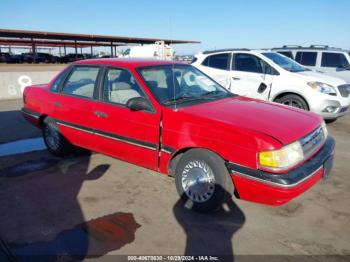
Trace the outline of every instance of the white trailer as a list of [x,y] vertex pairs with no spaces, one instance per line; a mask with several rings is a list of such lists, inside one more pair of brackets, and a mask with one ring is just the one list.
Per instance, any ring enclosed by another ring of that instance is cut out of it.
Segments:
[[138,46],[134,46],[127,49],[123,52],[122,57],[129,58],[150,58],[162,60],[173,60],[174,56],[174,51],[171,46],[167,45],[162,41],[159,41],[154,44]]

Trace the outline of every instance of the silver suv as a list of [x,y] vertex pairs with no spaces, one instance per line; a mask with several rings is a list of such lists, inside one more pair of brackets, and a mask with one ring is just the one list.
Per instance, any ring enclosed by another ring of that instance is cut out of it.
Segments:
[[345,50],[338,48],[331,47],[322,45],[311,45],[310,47],[306,47],[291,45],[286,45],[281,48],[273,48],[273,50],[288,57],[293,59],[299,63],[309,68],[326,74],[344,79],[348,83],[350,83],[350,50]]

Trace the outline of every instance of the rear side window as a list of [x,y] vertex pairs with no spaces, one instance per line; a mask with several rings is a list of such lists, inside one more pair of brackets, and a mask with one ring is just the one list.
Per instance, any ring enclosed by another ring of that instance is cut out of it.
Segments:
[[223,53],[225,54],[218,54],[209,56],[203,61],[202,65],[203,65],[214,68],[226,70],[229,70],[229,54],[227,53]]
[[335,53],[324,52],[322,55],[321,66],[324,67],[347,67],[349,64],[344,54],[340,53]]
[[294,59],[293,55],[291,51],[279,51],[277,52],[283,55],[288,57],[289,58]]
[[316,65],[317,53],[318,52],[298,52],[297,51],[295,60],[299,63],[306,66],[314,66]]
[[60,88],[60,87],[64,80],[66,76],[69,71],[69,68],[68,68],[64,70],[55,80],[51,86],[50,90],[54,92],[58,92]]
[[84,97],[89,98],[93,98],[94,90],[99,70],[99,67],[78,66],[74,68],[73,69],[70,75],[65,83],[63,87],[62,93],[72,95]]

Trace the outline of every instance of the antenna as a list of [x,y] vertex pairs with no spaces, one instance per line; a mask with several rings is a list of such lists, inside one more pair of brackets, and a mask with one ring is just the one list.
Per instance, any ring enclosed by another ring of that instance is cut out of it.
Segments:
[[[173,88],[173,93],[174,107],[174,111],[177,111],[176,97],[176,93],[175,78],[174,69],[175,67],[174,58],[172,58],[172,68],[171,73],[172,71]],[[169,22],[170,39],[170,44],[172,47],[172,41],[173,43],[172,36],[172,20],[170,15]]]

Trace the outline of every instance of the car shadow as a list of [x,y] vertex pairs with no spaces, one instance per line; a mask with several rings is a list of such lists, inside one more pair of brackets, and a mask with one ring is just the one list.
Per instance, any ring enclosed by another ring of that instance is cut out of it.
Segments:
[[32,125],[24,119],[20,110],[15,110],[11,111],[4,111],[0,112],[0,118],[2,123],[3,123],[0,127],[0,144],[18,140],[40,137],[41,133],[40,129],[39,129]]
[[[89,257],[100,257],[113,250],[119,249],[126,244],[134,241],[136,229],[140,227],[131,213],[116,212],[112,214],[100,214],[90,220],[86,221],[78,197],[84,182],[98,180],[106,173],[110,166],[105,164],[101,164],[91,169],[90,164],[91,154],[84,151],[63,160],[52,160],[49,167],[43,168],[37,162],[38,170],[33,169],[32,165],[26,170],[24,166],[19,172],[16,166],[0,170],[0,213],[2,217],[0,227],[0,236],[7,244],[18,261],[54,261],[62,259],[73,260],[79,260]],[[48,161],[45,157],[43,161]]]
[[[206,213],[202,213],[196,212],[187,208],[181,198],[177,201],[173,208],[174,215],[186,234],[186,245],[184,253],[185,256],[214,256],[219,258],[219,261],[234,261],[234,255],[232,239],[234,234],[245,224],[245,215],[237,205],[233,201],[229,193],[225,193],[229,196],[228,199],[220,209],[214,212]],[[209,259],[211,258],[202,257],[202,259]]]

